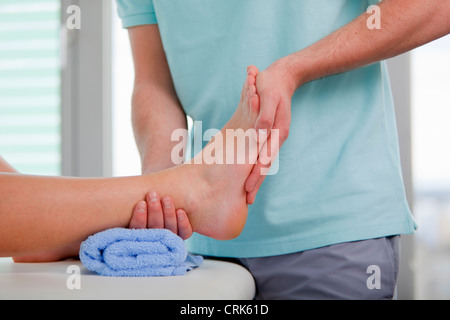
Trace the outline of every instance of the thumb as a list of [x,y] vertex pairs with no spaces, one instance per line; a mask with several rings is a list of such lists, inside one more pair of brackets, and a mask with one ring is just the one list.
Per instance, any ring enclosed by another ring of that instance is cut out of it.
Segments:
[[262,143],[266,141],[268,136],[269,136],[274,124],[277,108],[278,102],[271,96],[263,95],[260,96],[260,112],[256,121],[255,128],[256,132],[258,135],[258,142]]

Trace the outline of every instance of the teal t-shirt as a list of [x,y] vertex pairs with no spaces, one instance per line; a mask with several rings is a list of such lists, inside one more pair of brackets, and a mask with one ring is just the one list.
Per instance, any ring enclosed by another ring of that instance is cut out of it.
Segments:
[[[228,241],[219,241],[196,234],[187,242],[190,251],[205,255],[235,257],[254,257],[284,254],[306,250],[337,243],[414,232],[415,224],[407,203],[402,178],[394,109],[386,64],[382,62],[352,71],[310,82],[297,90],[292,99],[292,117],[289,137],[280,150],[277,174],[266,176],[254,204],[250,206],[248,218],[244,231],[238,238]],[[308,46],[346,24],[364,12],[373,1],[363,0],[130,0],[117,0],[119,14],[125,28],[138,25],[158,23],[163,44],[178,97],[185,111],[196,121],[202,121],[202,130],[221,129],[235,111],[246,75],[246,66],[254,64],[262,71],[276,60]]]

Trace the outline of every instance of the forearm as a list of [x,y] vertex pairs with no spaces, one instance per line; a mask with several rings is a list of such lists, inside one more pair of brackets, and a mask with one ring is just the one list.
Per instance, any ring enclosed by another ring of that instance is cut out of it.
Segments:
[[171,141],[172,134],[175,129],[187,129],[186,115],[178,101],[174,91],[153,85],[149,84],[141,84],[135,86],[133,97],[133,105],[132,118],[135,137],[138,148],[141,158],[143,173],[149,173],[154,172],[168,168],[178,164],[173,162],[171,158],[171,154],[173,147],[179,142],[175,141]]
[[294,90],[303,84],[323,77],[347,71],[386,59],[399,55],[450,33],[450,1],[392,0],[384,0],[379,5],[381,16],[381,29],[371,29],[367,28],[367,22],[372,13],[363,14],[348,24],[319,41],[308,47],[292,54],[282,59],[284,67],[292,74],[291,84]]
[[132,118],[135,138],[141,158],[143,173],[155,172],[175,165],[171,159],[171,152],[175,142],[171,142],[171,136],[174,130],[180,128],[187,129],[186,117],[177,97],[159,32],[158,25],[143,25],[129,29],[130,43],[132,49],[135,73],[135,79],[132,106]]

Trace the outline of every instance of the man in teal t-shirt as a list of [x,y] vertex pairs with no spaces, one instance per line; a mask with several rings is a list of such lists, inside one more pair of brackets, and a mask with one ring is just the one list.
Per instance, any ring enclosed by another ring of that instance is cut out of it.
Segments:
[[[392,298],[398,269],[398,235],[414,233],[415,225],[406,200],[401,173],[393,101],[385,62],[378,62],[404,52],[448,33],[450,29],[446,16],[450,6],[409,1],[323,0],[117,0],[119,16],[129,31],[136,73],[133,101],[133,122],[144,174],[174,166],[170,154],[176,142],[170,141],[174,129],[186,127],[186,114],[202,127],[194,130],[220,129],[232,115],[239,101],[246,66],[255,65],[260,69],[256,85],[260,99],[260,114],[255,129],[278,129],[283,144],[278,155],[276,174],[264,176],[259,174],[262,165],[256,165],[245,186],[250,206],[247,223],[241,235],[231,241],[219,241],[196,234],[188,241],[190,251],[207,256],[237,258],[255,277],[258,299],[342,298]],[[381,290],[374,290],[367,284],[368,268],[376,264],[381,270]]]

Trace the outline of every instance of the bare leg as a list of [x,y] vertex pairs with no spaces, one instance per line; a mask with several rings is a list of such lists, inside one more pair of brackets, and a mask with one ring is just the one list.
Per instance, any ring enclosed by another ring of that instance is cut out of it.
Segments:
[[[137,203],[134,208],[128,228],[135,229],[157,228],[170,230],[185,240],[192,236],[192,228],[184,210],[180,209],[175,210],[174,206],[168,209],[164,202],[171,201],[173,200],[167,197],[161,201],[153,201],[150,191],[146,196],[146,201],[143,200]],[[13,257],[14,262],[47,262],[58,261],[70,258],[78,259],[81,242],[75,242],[75,243],[51,250],[43,252],[26,255],[17,256]],[[156,226],[153,222],[155,216],[159,222]]]
[[[247,213],[246,195],[244,184],[254,164],[250,163],[240,165],[198,164],[186,164],[149,175],[133,177],[107,178],[74,178],[33,176],[10,173],[0,173],[0,256],[15,256],[32,254],[61,247],[82,241],[92,234],[114,227],[128,227],[134,205],[144,199],[148,190],[154,190],[162,196],[168,196],[174,199],[174,207],[185,209],[194,231],[221,240],[230,239],[239,235],[246,221]],[[247,129],[253,127],[257,116],[258,101],[254,84],[257,71],[251,71],[243,90],[242,99],[234,115],[223,129]],[[204,157],[203,151],[198,157]]]

